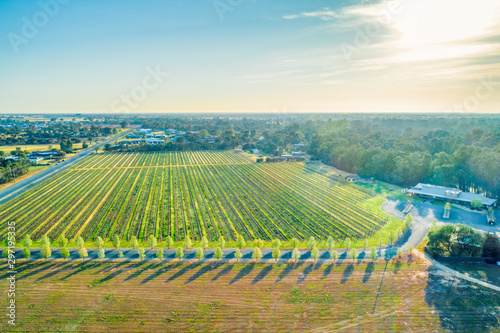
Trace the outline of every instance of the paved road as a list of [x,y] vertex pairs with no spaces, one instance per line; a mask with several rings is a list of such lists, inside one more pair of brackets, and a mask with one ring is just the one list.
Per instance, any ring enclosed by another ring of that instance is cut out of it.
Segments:
[[96,147],[100,148],[109,143],[133,131],[133,128],[109,139],[95,146],[90,147],[80,152],[79,154],[72,157],[63,162],[54,165],[49,168],[6,188],[0,192],[0,205],[23,193],[36,185],[73,165],[94,152]]

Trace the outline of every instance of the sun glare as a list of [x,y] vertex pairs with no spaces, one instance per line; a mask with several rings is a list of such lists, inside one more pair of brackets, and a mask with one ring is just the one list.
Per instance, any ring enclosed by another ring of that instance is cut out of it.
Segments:
[[493,28],[498,22],[500,10],[500,1],[496,0],[482,0],[478,1],[462,0],[403,0],[401,4],[402,11],[400,15],[396,15],[394,22],[395,28],[400,32],[402,36],[400,40],[401,45],[405,47],[420,47],[424,45],[431,44],[454,42],[474,38],[483,35]]

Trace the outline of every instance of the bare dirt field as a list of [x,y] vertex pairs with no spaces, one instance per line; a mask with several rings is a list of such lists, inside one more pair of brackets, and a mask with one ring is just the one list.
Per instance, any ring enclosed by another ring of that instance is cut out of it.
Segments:
[[[0,327],[1,332],[20,331],[34,331],[93,332],[109,330],[120,332],[232,332],[236,331],[265,332],[343,331],[352,332],[408,331],[420,332],[452,331],[487,331],[498,324],[495,309],[500,303],[498,293],[468,285],[433,273],[424,261],[407,262],[407,260],[375,263],[321,265],[306,262],[298,265],[246,264],[132,262],[93,262],[41,261],[17,264],[16,298],[17,326],[12,327],[3,320]],[[1,278],[2,289],[7,290],[6,275]],[[488,302],[488,308],[480,304]]]

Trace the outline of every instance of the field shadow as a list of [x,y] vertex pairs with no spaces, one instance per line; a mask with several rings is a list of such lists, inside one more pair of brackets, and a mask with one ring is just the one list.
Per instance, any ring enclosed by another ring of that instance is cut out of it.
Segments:
[[314,265],[315,264],[310,264],[306,267],[305,267],[302,273],[297,279],[297,284],[301,283],[306,280],[307,276],[312,272]]
[[100,263],[98,263],[91,261],[82,261],[75,266],[76,270],[72,272],[65,276],[60,279],[63,280],[64,280],[69,278],[79,273],[92,268],[100,266]]
[[240,271],[230,282],[229,284],[232,284],[238,281],[249,274],[254,268],[255,267],[255,263],[252,263],[248,264],[242,269]]
[[445,279],[440,275],[436,274],[431,266],[428,271],[428,277],[427,286],[425,290],[425,300],[428,305],[433,308],[440,319],[441,325],[444,330],[452,332],[486,332],[495,331],[499,329],[500,303],[500,294],[497,292],[488,288],[475,285],[465,281],[450,277]]
[[363,277],[363,283],[364,283],[368,282],[371,277],[372,274],[374,270],[375,266],[373,262],[369,262],[371,263],[368,263]]
[[148,282],[153,280],[159,276],[167,272],[172,269],[174,269],[180,266],[182,264],[178,263],[173,263],[175,264],[168,264],[166,267],[158,269],[152,274],[151,274],[143,280],[142,279],[141,284],[143,284],[148,283]]
[[224,269],[220,270],[217,274],[217,275],[212,278],[211,281],[215,281],[217,280],[224,275],[228,273],[233,269],[234,265],[235,264],[225,265]]
[[352,263],[347,266],[346,267],[343,274],[341,281],[341,284],[345,284],[346,282],[350,277],[354,271],[354,266]]
[[202,264],[202,262],[198,262],[194,263],[189,263],[183,268],[177,272],[169,278],[168,278],[166,282],[170,282],[180,277],[186,273],[188,271],[196,268]]
[[161,265],[161,263],[150,263],[148,266],[140,268],[140,267],[146,263],[148,262],[146,261],[140,261],[139,263],[135,264],[135,266],[130,268],[132,268],[136,270],[136,271],[129,275],[124,281],[128,281],[139,276],[140,275],[145,271],[150,269],[154,269]]
[[206,264],[203,266],[194,274],[184,283],[187,284],[193,281],[194,281],[200,277],[204,274],[216,268],[217,267],[210,265],[212,264]]
[[398,258],[394,264],[393,272],[396,274],[397,274],[403,265],[403,264]]
[[324,271],[322,277],[322,279],[324,279],[328,277],[332,270],[334,265],[332,264],[331,264],[327,266]]
[[52,277],[64,271],[68,270],[68,268],[72,266],[70,261],[69,261],[62,263],[51,268],[54,270],[41,277],[40,277],[35,281],[40,281],[44,279]]
[[346,251],[344,252],[340,255],[336,261],[336,266],[339,266],[343,263],[341,262],[347,258],[347,251]]
[[273,268],[273,264],[270,264],[262,269],[253,280],[251,283],[251,284],[255,284],[262,280],[265,277],[271,272]]

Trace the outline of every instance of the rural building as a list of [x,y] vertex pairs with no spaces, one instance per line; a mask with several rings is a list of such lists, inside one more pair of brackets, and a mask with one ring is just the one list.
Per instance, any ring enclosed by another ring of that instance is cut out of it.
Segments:
[[38,157],[30,157],[27,159],[31,162],[29,163],[36,164],[40,163],[43,159],[44,158]]
[[470,206],[472,200],[477,199],[481,200],[485,208],[491,207],[496,205],[497,200],[486,197],[483,195],[469,192],[465,192],[459,189],[455,188],[426,184],[419,183],[414,187],[406,192],[410,195],[416,196],[424,198],[428,198],[460,204]]
[[346,181],[350,182],[354,182],[359,180],[359,176],[357,175],[347,175],[345,178]]
[[291,146],[291,149],[294,150],[301,150],[305,148],[305,144],[295,144]]
[[126,136],[126,138],[137,139],[139,139],[143,137],[140,135],[130,134]]
[[259,149],[252,149],[252,153],[255,154],[259,154]]
[[162,140],[154,138],[150,138],[146,140],[146,143],[149,144],[153,145],[164,144],[164,140]]
[[305,154],[301,152],[292,152],[292,154],[291,152],[292,156],[296,157],[297,156],[304,156]]
[[28,159],[31,158],[39,157],[44,158],[53,158],[58,156],[61,155],[58,151],[35,151],[28,154],[27,155]]

